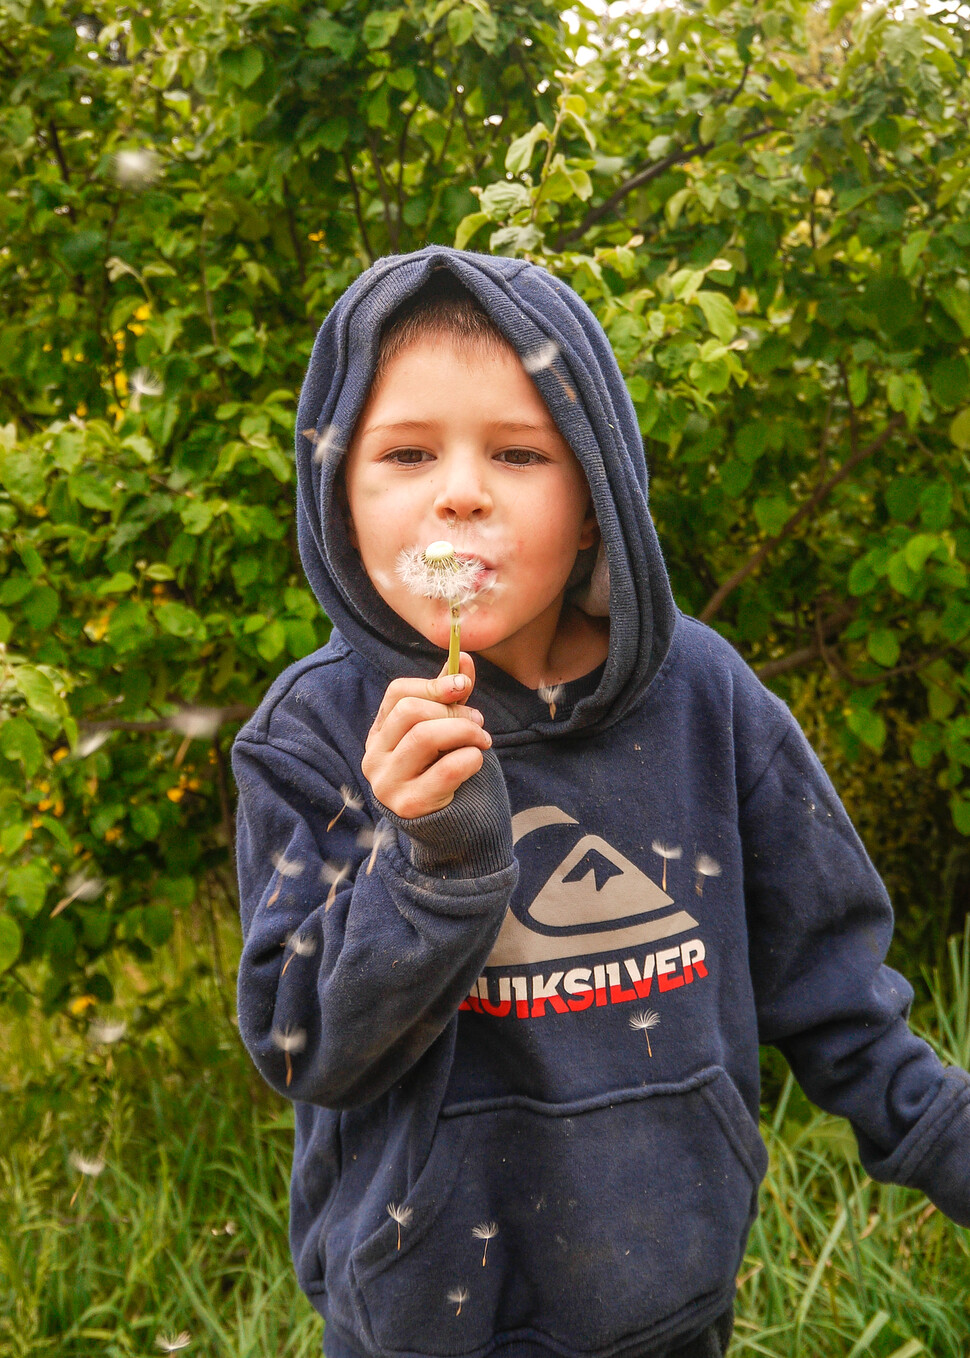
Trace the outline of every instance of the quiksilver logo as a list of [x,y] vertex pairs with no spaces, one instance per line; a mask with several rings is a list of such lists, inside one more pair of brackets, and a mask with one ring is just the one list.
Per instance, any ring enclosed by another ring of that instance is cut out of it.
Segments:
[[[536,895],[527,910],[527,918],[544,927],[543,933],[532,929],[509,909],[486,968],[517,966],[641,947],[697,928],[697,921],[684,909],[669,910],[675,902],[637,866],[599,836],[586,834],[572,847]],[[519,812],[512,819],[513,841],[516,845],[526,836],[554,824],[579,824],[574,818],[555,806],[542,806]]]

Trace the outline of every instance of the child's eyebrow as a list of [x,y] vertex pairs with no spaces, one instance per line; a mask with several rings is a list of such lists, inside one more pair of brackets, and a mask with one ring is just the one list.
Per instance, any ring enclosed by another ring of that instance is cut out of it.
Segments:
[[[435,420],[401,420],[369,425],[363,429],[362,433],[368,435],[377,433],[406,431],[423,432],[431,431],[438,427]],[[546,434],[556,434],[559,430],[550,422],[538,423],[514,420],[498,420],[489,423],[489,427],[495,431]]]

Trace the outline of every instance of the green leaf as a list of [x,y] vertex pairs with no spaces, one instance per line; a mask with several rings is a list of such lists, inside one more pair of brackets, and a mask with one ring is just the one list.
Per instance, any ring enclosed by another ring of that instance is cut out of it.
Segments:
[[157,810],[149,805],[141,804],[132,807],[129,818],[133,830],[142,838],[146,840],[156,840],[161,828],[161,821]]
[[401,9],[387,11],[385,10],[372,11],[365,16],[362,30],[364,41],[369,49],[379,49],[385,47],[397,33],[405,11]]
[[96,593],[101,596],[118,593],[128,593],[136,587],[136,580],[128,571],[116,572],[108,579],[100,583],[97,587]]
[[925,486],[920,494],[920,516],[923,527],[932,532],[937,532],[947,527],[951,521],[953,492],[949,484],[944,481],[936,481]]
[[22,935],[19,925],[9,913],[0,913],[0,972],[5,972],[15,963],[20,954],[22,945]]
[[299,619],[288,619],[284,623],[287,650],[294,659],[299,659],[317,650],[318,644],[315,629],[310,621]]
[[952,409],[970,397],[970,367],[964,354],[955,353],[940,359],[935,363],[930,373],[930,390],[935,401],[945,409]]
[[258,47],[248,46],[240,50],[224,50],[220,56],[220,63],[229,80],[244,89],[249,88],[263,71],[263,53]]
[[723,294],[711,292],[698,291],[692,299],[703,311],[708,328],[724,343],[729,343],[736,333],[738,326],[737,315],[730,299]]
[[879,713],[863,707],[851,707],[846,714],[846,721],[850,730],[862,740],[864,744],[878,753],[882,751],[886,736],[886,723]]
[[868,554],[855,562],[850,570],[847,582],[848,592],[855,597],[859,597],[871,592],[878,582],[879,578],[871,558]]
[[66,712],[64,700],[58,695],[49,677],[40,670],[32,666],[22,664],[14,667],[12,676],[15,686],[26,700],[30,708],[44,716],[55,718],[61,718]]
[[475,27],[475,19],[474,10],[467,3],[449,12],[447,20],[447,29],[449,37],[455,47],[461,47],[472,37]]
[[879,664],[886,668],[890,668],[896,665],[900,654],[900,644],[894,632],[888,628],[877,628],[867,636],[867,649],[871,657]]
[[32,917],[36,916],[44,905],[48,887],[54,877],[49,865],[35,858],[10,868],[7,874],[6,890],[9,897],[18,900],[25,913]]
[[949,427],[949,436],[954,445],[962,449],[970,449],[970,407],[966,407],[954,418]]
[[903,244],[900,249],[900,257],[904,275],[908,277],[914,272],[915,266],[931,238],[932,232],[925,230],[917,230]]
[[356,44],[356,37],[352,30],[339,23],[325,12],[320,12],[307,26],[306,43],[309,48],[329,48],[338,59],[345,60],[351,55]]
[[915,592],[918,581],[918,576],[908,564],[903,551],[898,551],[890,557],[887,567],[887,578],[894,589],[905,597],[911,597]]
[[68,487],[71,497],[85,507],[109,512],[114,506],[116,493],[102,480],[88,473],[79,473],[68,477]]
[[506,181],[498,181],[489,185],[480,196],[481,208],[493,221],[503,221],[516,212],[529,207],[531,203],[530,191],[521,183]]
[[936,294],[937,299],[947,312],[959,326],[965,336],[970,337],[970,284],[965,278],[961,278],[955,285],[938,289]]
[[155,606],[154,610],[157,620],[164,631],[174,636],[189,639],[201,640],[205,638],[206,630],[201,618],[194,610],[178,602],[166,602]]
[[726,494],[732,498],[737,498],[747,489],[751,481],[754,469],[751,464],[735,459],[730,459],[721,466],[720,473],[721,483]]
[[950,804],[954,824],[957,830],[963,835],[970,836],[970,799],[955,792],[951,795]]
[[761,529],[770,536],[777,534],[782,528],[793,512],[791,504],[785,497],[776,495],[760,496],[754,503],[754,515]]
[[939,536],[934,534],[916,534],[906,544],[904,550],[906,565],[915,573],[922,572],[929,557],[936,554],[946,562],[948,555],[945,544]]
[[283,623],[278,620],[273,620],[262,629],[257,638],[256,648],[261,657],[267,661],[274,661],[283,650],[286,643],[286,632]]
[[903,475],[893,478],[885,493],[886,505],[892,517],[900,522],[907,522],[913,518],[919,509],[920,497],[924,483],[917,477]]
[[50,627],[57,615],[59,607],[59,598],[56,590],[49,586],[45,585],[32,591],[24,603],[23,612],[29,623],[36,630],[41,631]]
[[468,215],[461,220],[456,231],[454,241],[454,248],[461,250],[465,249],[470,241],[481,227],[491,220],[488,213],[479,211]]
[[25,776],[30,779],[42,765],[44,757],[42,745],[35,729],[27,719],[21,716],[15,716],[0,723],[0,750],[7,759],[19,761],[23,765]]
[[42,501],[45,489],[45,478],[42,464],[36,456],[26,451],[8,450],[0,449],[0,483],[18,503],[29,508]]

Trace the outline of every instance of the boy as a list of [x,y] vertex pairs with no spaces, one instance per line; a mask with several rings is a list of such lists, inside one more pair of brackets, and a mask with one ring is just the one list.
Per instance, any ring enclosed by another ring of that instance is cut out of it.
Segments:
[[[790,714],[719,635],[676,609],[647,505],[645,464],[635,416],[606,337],[582,301],[560,281],[528,263],[432,247],[379,261],[341,298],[319,332],[300,398],[297,440],[299,544],[308,580],[335,628],[328,645],[281,674],[234,744],[243,943],[238,985],[239,1030],[265,1080],[296,1104],[290,1238],[299,1283],[324,1319],[327,1358],[502,1354],[504,1358],[721,1358],[730,1337],[735,1283],[768,1157],[759,1134],[759,1041],[777,1044],[814,1102],[850,1119],[869,1175],[922,1189],[953,1220],[970,1225],[970,1075],[942,1064],[906,1025],[913,989],[883,962],[893,929],[890,902],[824,771]],[[411,592],[398,573],[401,554],[443,538],[476,567],[474,593],[462,609],[461,687],[444,673],[449,604]]]

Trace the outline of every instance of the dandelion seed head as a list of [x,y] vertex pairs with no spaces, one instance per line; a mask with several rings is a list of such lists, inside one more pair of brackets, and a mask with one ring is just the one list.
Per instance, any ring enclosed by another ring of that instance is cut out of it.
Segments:
[[462,1286],[450,1289],[447,1295],[448,1301],[460,1305],[467,1301],[470,1296],[468,1289]]
[[309,439],[313,446],[313,459],[318,465],[323,463],[331,453],[341,450],[340,432],[336,425],[331,424],[324,427],[319,433],[314,429],[303,430],[304,437]]
[[187,737],[194,739],[208,739],[215,735],[221,724],[221,712],[218,708],[196,707],[187,706],[183,708],[167,719],[172,729]]
[[391,1218],[400,1226],[407,1226],[413,1215],[413,1208],[393,1203],[388,1203],[386,1209]]
[[160,173],[160,161],[156,153],[148,149],[129,149],[116,152],[113,158],[113,172],[117,183],[122,186],[135,188],[145,186],[155,181]]
[[88,1037],[91,1042],[98,1045],[110,1045],[120,1040],[127,1033],[127,1023],[123,1021],[112,1022],[101,1019],[96,1019],[91,1022],[88,1031]]
[[557,703],[563,694],[565,687],[562,683],[554,685],[540,685],[537,690],[537,694],[540,700],[548,704]]
[[188,1346],[191,1338],[188,1331],[183,1331],[175,1336],[166,1336],[160,1333],[155,1337],[155,1345],[164,1352],[169,1353],[175,1352]]
[[282,877],[289,878],[295,878],[301,875],[305,866],[303,860],[289,859],[281,851],[271,854],[273,865]]
[[149,369],[145,367],[139,367],[131,375],[129,379],[129,387],[132,393],[143,396],[156,397],[162,395],[164,391],[164,384],[160,378]]
[[631,1016],[629,1022],[631,1028],[637,1031],[645,1031],[650,1030],[659,1025],[660,1021],[660,1017],[657,1012],[649,1011],[639,1011]]
[[305,1049],[306,1042],[306,1031],[300,1028],[288,1028],[282,1030],[274,1028],[271,1035],[273,1043],[281,1050],[285,1052],[298,1053]]
[[472,1233],[475,1238],[482,1240],[491,1240],[498,1234],[498,1226],[495,1221],[480,1223],[472,1228]]
[[83,1175],[91,1177],[98,1177],[106,1167],[106,1162],[100,1158],[86,1158],[76,1152],[72,1151],[69,1157],[69,1162],[74,1169]]
[[[410,592],[420,596],[445,600],[457,599],[459,603],[466,603],[478,592],[476,581],[485,564],[477,558],[466,560],[456,556],[450,543],[432,543],[427,549],[413,547],[402,549],[395,563],[395,574]],[[428,552],[445,547],[450,548],[450,556],[439,555],[433,560],[428,559]]]
[[653,840],[651,847],[654,852],[663,858],[670,860],[676,860],[681,858],[683,851],[682,847],[666,845],[658,840]]
[[715,877],[721,875],[721,866],[717,861],[708,855],[702,853],[697,856],[695,863],[696,870],[700,875],[708,877]]
[[522,358],[523,367],[528,374],[533,375],[552,366],[559,355],[559,348],[553,340],[547,340],[536,349]]
[[345,807],[354,810],[361,810],[364,805],[364,797],[351,787],[347,785],[341,785],[340,791],[342,800]]

